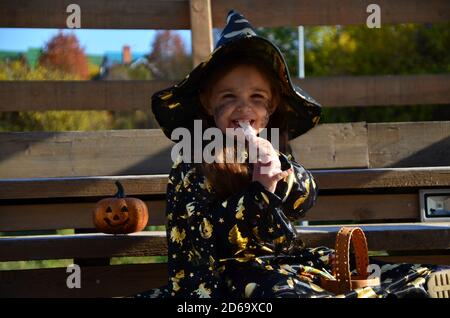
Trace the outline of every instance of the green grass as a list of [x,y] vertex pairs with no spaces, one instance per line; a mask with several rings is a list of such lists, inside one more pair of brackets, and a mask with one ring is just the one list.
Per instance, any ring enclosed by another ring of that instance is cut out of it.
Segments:
[[110,265],[131,264],[138,264],[159,263],[163,263],[167,262],[167,256],[147,256],[143,257],[114,257],[110,259]]
[[31,269],[52,268],[57,268],[66,267],[71,264],[73,264],[73,259],[60,259],[58,260],[46,260],[24,261],[18,261],[0,262],[0,271],[15,270],[27,270]]

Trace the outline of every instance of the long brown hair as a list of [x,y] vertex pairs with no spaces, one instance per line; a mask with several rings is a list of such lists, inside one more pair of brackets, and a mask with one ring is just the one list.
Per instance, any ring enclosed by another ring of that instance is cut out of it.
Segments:
[[[206,96],[207,101],[215,84],[237,66],[246,65],[255,67],[265,78],[270,84],[272,95],[272,106],[275,110],[271,115],[267,124],[268,140],[271,140],[270,132],[270,128],[279,128],[279,151],[286,152],[288,147],[287,124],[285,116],[285,103],[282,97],[281,85],[279,81],[281,80],[264,58],[252,55],[253,56],[240,54],[227,56],[226,61],[212,68],[212,70],[206,73],[202,86],[199,90],[199,95]],[[245,163],[207,163],[203,162],[199,167],[208,180],[212,185],[219,197],[223,200],[227,199],[231,195],[245,188],[251,181],[251,173],[249,165]],[[209,115],[205,109],[209,105],[201,105],[200,111],[203,127],[207,128],[216,126],[213,117]],[[225,145],[223,151],[227,151]]]

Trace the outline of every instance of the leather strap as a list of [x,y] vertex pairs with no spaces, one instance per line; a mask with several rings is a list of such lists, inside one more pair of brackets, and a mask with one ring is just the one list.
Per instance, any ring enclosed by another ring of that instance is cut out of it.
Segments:
[[[335,293],[345,293],[353,289],[361,287],[377,285],[379,284],[379,278],[368,279],[369,273],[366,271],[369,264],[367,240],[361,228],[357,227],[342,227],[337,234],[335,249],[335,260],[332,271],[336,280],[329,280],[325,278],[321,279],[322,283],[322,287]],[[350,265],[350,243],[353,243],[356,260],[357,275],[351,276]]]

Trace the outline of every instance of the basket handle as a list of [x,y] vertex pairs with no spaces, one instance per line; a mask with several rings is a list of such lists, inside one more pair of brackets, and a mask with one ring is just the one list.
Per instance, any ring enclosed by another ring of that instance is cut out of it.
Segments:
[[367,279],[369,275],[367,269],[369,264],[367,240],[364,233],[360,227],[342,227],[339,231],[337,235],[335,249],[336,250],[335,261],[333,265],[333,274],[336,278],[340,292],[345,292],[351,290],[352,286],[349,260],[350,256],[350,243],[353,243],[356,260],[356,267],[359,279]]

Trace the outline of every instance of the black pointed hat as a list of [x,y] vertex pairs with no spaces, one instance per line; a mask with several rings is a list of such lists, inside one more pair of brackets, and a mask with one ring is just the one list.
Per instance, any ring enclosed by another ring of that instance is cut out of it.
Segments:
[[274,73],[278,75],[281,84],[283,100],[286,102],[288,135],[290,140],[303,134],[318,124],[321,112],[321,105],[300,88],[292,83],[286,63],[280,50],[271,41],[257,35],[250,23],[240,14],[233,10],[228,13],[227,23],[214,50],[207,59],[194,68],[182,81],[173,86],[153,94],[152,99],[152,109],[156,119],[166,136],[170,139],[173,130],[179,127],[192,129],[194,120],[200,118],[200,110],[201,106],[199,98],[198,90],[207,73],[215,66],[227,59],[231,54],[235,55],[250,56],[256,55],[268,61],[268,65],[273,68]]

